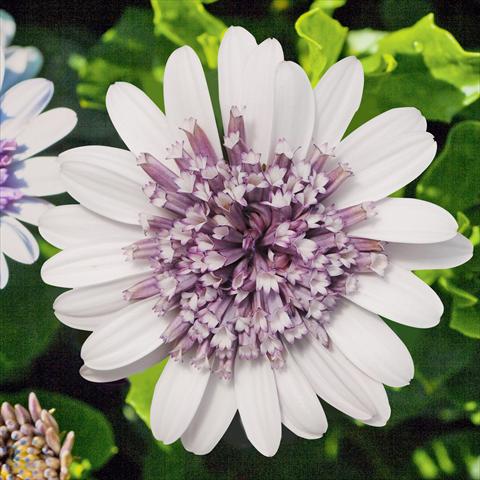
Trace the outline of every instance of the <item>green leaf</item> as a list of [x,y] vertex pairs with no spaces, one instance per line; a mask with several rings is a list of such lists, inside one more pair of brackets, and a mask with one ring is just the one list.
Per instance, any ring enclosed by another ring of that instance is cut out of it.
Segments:
[[178,0],[174,2],[170,0],[151,0],[154,13],[154,19],[155,31],[157,35],[162,35],[178,46],[189,45],[196,51],[203,63],[211,69],[216,68],[218,49],[221,39],[226,28],[222,21],[210,14],[199,0]]
[[310,9],[321,8],[324,12],[330,16],[332,16],[335,10],[345,5],[348,0],[316,0],[311,3]]
[[[112,428],[109,421],[101,412],[80,400],[53,392],[35,390],[40,402],[45,409],[55,409],[54,416],[58,423],[62,432],[75,431],[75,443],[72,456],[88,460],[93,470],[101,468],[117,452]],[[18,403],[26,406],[29,391],[24,391],[15,394],[5,393],[0,393],[1,401],[7,401],[13,404]]]
[[463,308],[456,305],[460,302],[455,301],[454,304],[450,324],[451,328],[460,332],[464,335],[471,338],[480,339],[480,307],[477,301],[474,308]]
[[155,386],[165,365],[167,360],[162,362],[157,364],[142,372],[133,375],[129,378],[130,384],[130,388],[126,398],[126,403],[133,407],[139,417],[150,427],[150,409]]
[[417,197],[439,204],[453,213],[466,210],[480,203],[480,158],[479,154],[480,146],[480,121],[464,121],[454,126],[449,132],[446,143],[444,148],[431,167],[423,176],[417,186]]
[[160,39],[154,35],[153,15],[150,10],[135,8],[127,8],[117,24],[102,35],[101,40],[85,55],[76,55],[71,57],[70,64],[77,72],[80,78],[77,90],[82,107],[101,109],[105,109],[105,95],[109,86],[116,81],[126,81],[134,84],[143,90],[160,106],[163,102],[163,92],[162,83],[164,66],[169,55],[176,47],[166,39]]
[[454,297],[456,304],[457,308],[467,308],[473,306],[478,303],[478,298],[467,291],[457,286],[451,281],[445,277],[439,279],[439,284],[449,293]]
[[331,18],[320,8],[315,8],[300,16],[295,24],[295,28],[300,38],[299,45],[299,57],[300,63],[308,75],[312,85],[316,84],[326,70],[335,63],[342,49],[347,33],[348,29],[344,27],[337,21]]
[[44,352],[55,337],[55,333],[59,324],[53,314],[52,305],[58,290],[44,284],[40,277],[40,260],[32,265],[25,265],[17,263],[9,259],[10,276],[8,284],[0,293],[0,383],[6,382],[23,373],[30,363]]
[[[349,46],[350,51],[361,50],[374,56],[392,56],[398,64],[394,70],[386,70],[382,75],[378,75],[379,71],[366,70],[366,74],[363,102],[353,122],[353,127],[357,126],[376,115],[393,107],[412,106],[418,107],[428,119],[448,122],[465,107],[473,103],[480,95],[478,78],[480,66],[480,53],[465,51],[449,32],[435,25],[433,14],[429,14],[410,27],[382,36],[377,33],[378,40],[369,42],[367,47],[357,40],[365,38],[356,33],[350,33]],[[362,60],[365,66],[379,61],[366,55]]]

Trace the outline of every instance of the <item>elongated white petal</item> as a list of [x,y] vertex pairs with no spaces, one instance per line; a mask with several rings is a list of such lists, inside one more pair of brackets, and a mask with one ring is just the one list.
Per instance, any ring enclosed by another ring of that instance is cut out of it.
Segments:
[[412,358],[406,347],[393,331],[387,326],[383,320],[376,315],[344,299],[336,305],[331,321],[325,326],[329,336],[336,345],[349,360],[365,373],[381,383],[396,387],[407,385],[413,377],[414,367]]
[[388,198],[376,203],[375,209],[376,215],[349,228],[348,235],[392,242],[411,243],[417,244],[442,242],[450,239],[456,235],[458,226],[454,218],[444,209],[432,203],[420,200],[408,198]]
[[386,138],[376,143],[366,142],[367,148],[359,149],[342,154],[340,145],[336,160],[348,164],[355,175],[330,197],[329,201],[334,202],[337,208],[343,208],[364,202],[381,200],[409,183],[419,176],[431,163],[435,155],[437,146],[431,134],[424,132],[416,132],[397,136],[393,138]]
[[437,269],[444,269],[453,268],[466,262],[473,256],[473,246],[471,242],[461,234],[458,234],[451,239],[444,242],[437,243],[416,245],[412,244],[396,243],[386,244],[385,251],[393,263],[403,268],[410,270]]
[[116,311],[127,306],[130,303],[124,298],[123,291],[148,276],[143,274],[123,278],[102,284],[77,288],[65,292],[56,298],[53,306],[56,312],[61,314],[75,316],[96,316],[105,314]]
[[443,313],[443,305],[437,293],[415,275],[407,270],[390,263],[383,277],[375,274],[357,274],[357,289],[352,293],[347,295],[348,299],[366,309],[396,322],[419,328],[429,328],[438,324]]
[[174,51],[166,62],[164,77],[164,89],[165,111],[170,125],[176,128],[181,127],[187,118],[194,118],[207,135],[218,158],[222,158],[222,152],[209,91],[201,63],[197,55],[191,47],[185,46]]
[[[22,75],[28,66],[28,51],[20,47],[11,47],[5,50],[4,69],[5,69],[3,82],[0,85],[1,91],[6,91],[13,85],[22,79]],[[0,44],[1,48],[4,46]]]
[[370,397],[375,407],[375,413],[367,420],[361,421],[364,423],[371,426],[380,427],[385,426],[390,417],[391,413],[388,397],[383,384],[372,379],[361,372],[358,378],[359,382],[363,385],[366,391],[368,391]]
[[370,399],[359,387],[354,374],[355,367],[347,361],[339,351],[332,346],[328,350],[320,344],[319,340],[311,338],[300,342],[296,342],[288,349],[317,394],[324,400],[339,410],[354,418],[364,421],[372,417],[375,409]]
[[2,9],[0,12],[0,34],[2,37],[2,46],[9,46],[15,34],[16,30],[16,25],[13,17],[6,11]]
[[[167,326],[169,321],[177,314],[171,311],[164,317],[160,317],[153,309],[159,297],[151,297],[131,304],[121,310],[108,322],[95,329],[82,346],[81,354],[86,366],[95,370],[108,370],[120,368],[142,358],[159,347],[163,342],[161,335]],[[165,349],[165,355],[169,352]]]
[[362,95],[364,78],[362,64],[354,57],[347,57],[333,65],[322,77],[315,88],[316,116],[315,127],[312,140],[318,145],[326,143],[331,147],[337,146],[360,104]]
[[151,426],[154,437],[166,444],[173,443],[183,434],[191,422],[200,404],[210,377],[210,372],[206,369],[199,370],[187,362],[175,361],[170,358],[155,388],[151,409]]
[[8,282],[9,276],[9,270],[7,262],[4,254],[0,251],[0,289],[1,289],[5,288]]
[[37,154],[66,136],[75,126],[77,122],[77,115],[73,110],[66,108],[55,108],[39,115],[30,121],[21,131],[17,136],[16,140],[18,147],[18,152],[14,157],[15,160],[23,160]]
[[79,373],[85,379],[89,381],[98,383],[111,382],[126,378],[138,372],[141,372],[156,364],[161,362],[165,357],[168,352],[168,348],[164,345],[162,345],[140,359],[117,369],[107,370],[95,370],[85,365],[81,366]]
[[122,249],[125,245],[124,242],[112,242],[89,246],[84,246],[65,250],[47,260],[42,267],[42,279],[48,284],[68,288],[73,288],[99,284],[150,271],[148,261],[128,261]]
[[53,83],[48,80],[40,78],[35,78],[21,82],[11,88],[0,97],[0,119],[2,126],[0,134],[0,138],[14,138],[27,122],[41,113],[49,102],[53,94]]
[[61,179],[59,165],[57,157],[34,157],[22,162],[16,162],[13,166],[14,179],[9,179],[9,184],[21,189],[23,194],[31,196],[40,196],[55,195],[64,192],[65,188]]
[[53,204],[41,198],[28,197],[24,197],[19,200],[7,206],[7,210],[8,214],[24,222],[29,223],[34,225],[38,225],[40,217],[47,211],[53,207]]
[[247,142],[254,151],[261,154],[261,161],[267,164],[274,147],[274,142],[272,136],[274,95],[273,86],[277,67],[283,60],[283,53],[280,43],[274,39],[266,39],[252,53],[246,63],[243,75],[244,89],[242,96],[243,104],[246,108],[245,113],[245,126]]
[[120,222],[139,225],[139,213],[160,213],[148,200],[142,190],[142,186],[135,177],[127,176],[127,172],[122,169],[115,170],[110,168],[110,165],[100,166],[95,162],[83,162],[71,160],[61,162],[61,174],[69,194],[87,208],[99,214]]
[[367,375],[350,362],[334,344],[330,344],[327,350],[317,339],[310,337],[301,342],[297,342],[289,349],[313,388],[320,397],[341,411],[365,423],[375,425],[385,424],[389,414],[388,400],[382,385]]
[[278,66],[275,78],[274,111],[273,142],[275,142],[284,137],[292,149],[295,150],[301,147],[299,153],[300,157],[305,157],[311,141],[315,118],[315,106],[313,92],[307,76],[302,68],[297,64],[293,62],[283,62]]
[[174,141],[174,136],[164,114],[146,94],[134,85],[124,82],[117,82],[109,87],[106,98],[106,105],[110,118],[118,133],[128,148],[137,156],[142,153],[149,153],[175,171],[179,171],[173,160],[166,159],[167,150]]
[[265,456],[273,456],[278,449],[281,438],[281,417],[278,397],[274,374],[268,360],[264,357],[253,360],[243,360],[237,354],[234,369],[234,379],[236,400],[241,419],[247,436],[254,447]]
[[243,75],[246,63],[252,53],[257,45],[255,38],[248,31],[241,27],[230,27],[225,34],[220,45],[218,56],[218,80],[220,104],[222,115],[224,131],[227,131],[231,107],[236,106],[240,108],[243,106],[242,96],[243,92]]
[[43,238],[58,248],[62,249],[91,244],[96,244],[100,242],[123,241],[126,246],[144,237],[143,233],[140,226],[130,225],[114,221],[93,212],[80,205],[63,205],[51,209],[42,215],[39,224],[39,230]]
[[226,381],[220,378],[216,375],[211,375],[204,394],[195,416],[186,430],[181,437],[182,443],[187,450],[198,455],[203,455],[209,453],[216,445],[222,437],[230,424],[237,410],[234,387],[232,381]]
[[301,437],[310,439],[319,438],[326,432],[328,425],[326,417],[322,407],[312,387],[305,377],[300,368],[295,361],[292,355],[288,355],[284,368],[274,370],[280,405],[282,423],[290,430],[297,435]]
[[6,215],[2,215],[0,218],[0,248],[3,253],[14,260],[26,264],[30,264],[36,261],[39,255],[39,250],[38,243],[30,232],[17,220]]

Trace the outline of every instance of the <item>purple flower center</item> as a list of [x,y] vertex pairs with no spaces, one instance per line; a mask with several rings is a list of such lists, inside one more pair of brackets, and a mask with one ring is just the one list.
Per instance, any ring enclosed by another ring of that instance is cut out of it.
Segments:
[[5,210],[10,204],[20,199],[23,195],[20,189],[10,184],[10,182],[13,178],[11,170],[12,162],[17,149],[17,143],[13,140],[3,139],[5,140],[0,140],[0,212]]
[[248,360],[266,354],[275,369],[283,365],[285,345],[310,333],[327,344],[329,340],[324,328],[338,297],[355,289],[354,273],[373,272],[381,275],[388,263],[380,241],[349,236],[344,230],[366,218],[373,213],[373,204],[364,204],[338,210],[327,199],[352,174],[345,164],[327,168],[334,156],[326,145],[314,146],[303,158],[292,150],[284,139],[279,140],[272,158],[264,160],[248,147],[242,113],[233,106],[225,143],[229,163],[219,159],[201,127],[191,118],[184,130],[190,146],[177,143],[171,147],[168,158],[175,160],[179,170],[178,175],[149,154],[140,155],[139,164],[153,180],[143,188],[151,202],[164,210],[165,216],[141,216],[147,237],[125,248],[130,259],[149,259],[153,275],[125,291],[126,298],[131,301],[159,295],[155,308],[160,316],[171,310],[176,314],[161,337],[171,346],[171,357],[180,358],[188,351],[196,366],[211,368],[225,378],[230,378],[235,355]]

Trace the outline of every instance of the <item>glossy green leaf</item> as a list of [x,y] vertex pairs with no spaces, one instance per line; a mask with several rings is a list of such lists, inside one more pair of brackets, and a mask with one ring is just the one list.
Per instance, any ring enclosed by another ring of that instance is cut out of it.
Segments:
[[417,197],[439,204],[453,213],[466,210],[475,205],[480,204],[480,158],[479,154],[480,146],[480,121],[464,121],[454,126],[450,131],[444,148],[431,167],[423,176],[417,186]]
[[300,38],[299,45],[299,57],[300,63],[308,75],[312,85],[316,84],[326,70],[335,63],[339,56],[346,38],[348,29],[344,27],[337,21],[328,16],[321,8],[315,8],[300,16],[295,24],[295,28]]
[[320,8],[326,13],[331,16],[333,16],[332,15],[336,9],[340,8],[346,4],[348,0],[314,0],[311,5],[310,9],[319,8]]
[[[365,70],[375,74],[366,76],[363,102],[354,120],[353,126],[357,126],[372,117],[393,107],[412,106],[418,107],[428,119],[448,122],[465,107],[478,99],[480,94],[478,78],[480,66],[480,53],[465,51],[450,33],[435,24],[433,15],[429,14],[410,27],[382,36],[377,33],[378,40],[372,39],[365,51],[365,36],[352,32],[348,43],[350,51],[364,51],[376,56],[393,56],[397,64],[394,70],[385,70],[384,75],[378,75],[379,71]],[[367,65],[374,60],[364,56],[363,63]]]
[[[93,470],[100,469],[116,452],[114,434],[109,421],[101,412],[80,400],[53,392],[35,390],[42,407],[48,409],[54,409],[54,416],[58,423],[62,432],[75,431],[75,443],[73,451],[73,455],[82,459],[87,459]],[[17,403],[26,405],[28,401],[28,390],[13,394],[0,392],[0,401],[8,401],[13,404]]]
[[96,45],[85,55],[72,56],[70,60],[71,65],[77,72],[80,78],[77,89],[81,106],[100,109],[105,109],[105,95],[109,86],[116,81],[125,81],[135,84],[147,93],[157,104],[162,105],[163,99],[162,87],[163,69],[168,56],[176,47],[165,38],[161,40],[154,35],[153,16],[152,11],[136,8],[127,8],[118,23],[104,34]]
[[199,0],[178,0],[174,2],[167,0],[151,0],[154,13],[154,19],[155,31],[158,35],[162,35],[178,46],[189,45],[195,50],[200,57],[203,63],[210,68],[215,68],[217,64],[217,54],[220,41],[226,28],[222,21],[210,14]]

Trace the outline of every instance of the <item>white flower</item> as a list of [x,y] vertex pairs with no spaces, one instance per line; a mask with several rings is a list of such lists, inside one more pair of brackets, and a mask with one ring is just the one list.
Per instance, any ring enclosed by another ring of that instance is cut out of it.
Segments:
[[[55,207],[41,218],[41,235],[64,251],[47,261],[41,273],[45,282],[70,289],[53,304],[57,317],[67,325],[93,332],[83,345],[81,374],[90,381],[105,382],[123,378],[171,356],[155,388],[150,421],[154,436],[168,445],[180,438],[187,449],[201,455],[213,450],[238,410],[249,441],[264,455],[274,455],[280,443],[282,424],[304,438],[321,438],[328,426],[319,398],[368,425],[384,426],[391,412],[383,384],[399,387],[410,383],[414,366],[406,347],[378,315],[409,326],[425,328],[437,325],[444,309],[436,293],[409,270],[453,267],[467,261],[473,252],[470,242],[457,233],[457,224],[449,213],[435,205],[415,199],[386,197],[416,178],[431,163],[437,147],[420,112],[413,108],[390,109],[341,140],[360,103],[363,85],[361,62],[349,56],[330,68],[313,91],[304,71],[295,63],[284,61],[280,43],[270,38],[259,45],[246,30],[234,26],[226,32],[219,53],[219,88],[223,127],[227,140],[224,156],[205,79],[199,59],[189,46],[174,51],[166,65],[164,79],[165,116],[137,87],[121,82],[110,87],[106,105],[112,122],[130,151],[96,146],[73,149],[61,155],[61,170],[68,192],[81,204]],[[199,154],[220,174],[207,179],[195,172],[195,183],[208,183],[213,196],[208,202],[188,193],[178,193],[177,181]],[[153,181],[167,194],[163,208],[154,207],[142,193],[142,184]],[[191,207],[206,213],[182,242],[173,237],[178,225],[191,225]],[[177,294],[166,300],[155,280],[159,272],[176,279]],[[226,203],[223,194],[237,181],[250,186]],[[183,293],[194,292],[203,303],[194,306],[180,302]],[[179,142],[184,148],[174,162],[168,152]],[[168,241],[173,254],[164,260],[158,251]],[[147,152],[154,159],[137,167],[135,158]],[[134,260],[127,261],[121,249],[132,243]],[[177,129],[186,118],[195,118],[187,131]],[[264,176],[265,182],[249,182],[250,173]],[[311,184],[319,191],[297,196]],[[125,289],[138,300],[131,302],[121,294]],[[213,248],[205,251],[205,235],[209,236]],[[291,168],[303,161],[311,168]],[[289,233],[276,245],[278,233]]]
[[4,10],[0,10],[0,64],[2,65],[0,75],[0,94],[4,92],[9,88],[21,81],[35,77],[42,67],[43,61],[42,55],[38,49],[32,46],[24,47],[10,45],[15,34],[16,28],[14,19]]
[[[53,83],[41,78],[22,81],[9,89],[0,96],[0,288],[4,288],[8,283],[9,271],[5,255],[16,261],[27,264],[33,263],[39,257],[39,248],[37,242],[28,229],[21,224],[19,220],[36,225],[41,214],[53,205],[40,197],[62,193],[65,189],[61,180],[58,162],[56,156],[42,157],[36,155],[68,134],[76,124],[76,115],[72,110],[65,108],[58,108],[42,113],[53,95]],[[3,61],[0,67],[0,78],[5,66]]]

